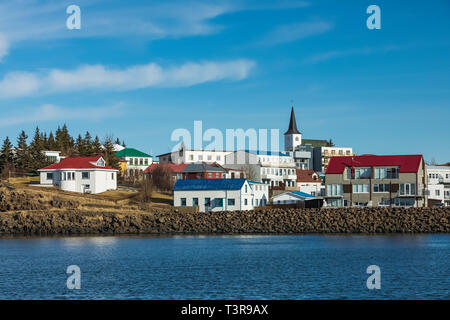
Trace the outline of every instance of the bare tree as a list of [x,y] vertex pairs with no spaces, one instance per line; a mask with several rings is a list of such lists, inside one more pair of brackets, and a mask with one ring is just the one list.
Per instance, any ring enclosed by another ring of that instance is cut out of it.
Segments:
[[153,183],[156,188],[161,191],[168,191],[172,190],[174,183],[172,170],[171,169],[163,166],[158,166],[151,172],[150,176]]
[[141,198],[141,202],[146,203],[150,203],[152,200],[152,195],[154,187],[154,185],[152,179],[148,176],[144,176],[144,177],[141,182],[140,194]]
[[245,176],[246,179],[254,181],[258,179],[258,176],[254,166],[252,165],[245,165],[247,166],[242,166],[241,169],[244,172]]

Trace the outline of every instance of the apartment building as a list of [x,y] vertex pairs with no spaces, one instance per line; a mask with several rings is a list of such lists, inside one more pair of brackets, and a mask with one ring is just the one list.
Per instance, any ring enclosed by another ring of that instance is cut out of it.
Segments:
[[450,166],[427,165],[426,169],[428,176],[429,200],[429,206],[435,205],[439,203],[446,206],[450,206]]
[[231,153],[226,156],[225,165],[228,168],[243,169],[248,179],[267,184],[272,187],[296,187],[296,183],[297,179],[295,163],[293,158],[286,154],[281,152],[273,152],[269,151],[265,152],[255,151],[236,151]]
[[325,181],[326,187],[326,205],[331,207],[352,206],[386,206],[419,207],[426,206],[429,192],[427,188],[428,182],[424,160],[422,155],[363,155],[361,156],[337,156],[331,157],[326,173]]
[[187,149],[182,145],[179,150],[159,155],[158,156],[159,160],[161,164],[168,163],[180,164],[183,163],[197,163],[202,162],[213,163],[217,163],[221,165],[225,164],[225,156],[233,151],[205,150],[199,150]]
[[331,157],[338,156],[357,156],[353,153],[353,149],[349,147],[322,146],[318,147],[315,147],[313,151],[313,161],[314,163],[313,167],[315,171],[322,172],[326,172],[330,161]]

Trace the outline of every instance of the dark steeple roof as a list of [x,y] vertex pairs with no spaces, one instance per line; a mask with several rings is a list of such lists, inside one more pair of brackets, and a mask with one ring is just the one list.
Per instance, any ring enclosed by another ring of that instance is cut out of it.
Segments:
[[290,120],[288,131],[287,131],[283,134],[300,134],[299,130],[298,132],[295,116],[294,111],[294,109],[292,105]]

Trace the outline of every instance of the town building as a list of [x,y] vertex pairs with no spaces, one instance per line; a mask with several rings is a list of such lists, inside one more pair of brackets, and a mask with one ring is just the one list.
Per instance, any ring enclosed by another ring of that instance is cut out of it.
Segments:
[[322,172],[326,172],[328,165],[332,156],[357,156],[353,153],[353,149],[349,147],[322,146],[318,147],[314,147],[313,154],[314,163],[313,168],[315,171]]
[[427,165],[426,169],[428,176],[429,202],[429,206],[434,206],[440,204],[446,206],[450,206],[450,166]]
[[199,163],[197,162],[217,163],[221,165],[225,165],[225,156],[231,153],[231,151],[207,150],[196,150],[188,149],[182,144],[179,150],[159,155],[158,156],[160,163],[172,163],[176,164],[185,163]]
[[132,176],[136,176],[142,174],[147,167],[152,164],[152,156],[133,148],[125,148],[115,153],[115,156],[121,160],[125,160],[126,164],[121,162],[121,170],[126,168],[126,170],[122,172],[126,175]]
[[57,163],[58,163],[63,159],[66,157],[62,156],[61,155],[61,151],[55,151],[45,150],[41,152],[52,162]]
[[173,188],[174,202],[174,207],[198,207],[200,212],[219,211],[252,210],[257,205],[264,205],[268,203],[268,186],[260,183],[254,183],[244,179],[183,179],[177,181]]
[[225,179],[228,171],[219,165],[211,165],[204,162],[200,163],[190,163],[183,169],[182,174],[182,179]]
[[325,187],[321,178],[318,173],[313,170],[302,170],[296,169],[297,179],[297,186],[299,191],[315,196],[324,196],[325,192]]
[[422,207],[427,205],[428,192],[427,188],[428,182],[424,160],[422,155],[364,155],[360,156],[337,156],[331,157],[326,173],[325,181],[326,187],[326,205],[331,207],[352,206],[390,206],[413,207]]
[[295,204],[316,198],[314,196],[308,193],[303,192],[299,191],[288,191],[277,195],[272,198],[272,203],[276,205],[277,204]]
[[174,183],[178,180],[183,178],[182,173],[188,164],[181,163],[181,164],[166,163],[162,164],[158,163],[152,163],[149,167],[144,170],[144,174],[148,174],[151,176],[157,168],[162,168],[163,170],[167,170],[171,175]]
[[313,163],[312,154],[312,147],[308,146],[302,145],[302,133],[298,130],[295,115],[294,109],[292,106],[290,120],[288,130],[284,134],[284,139],[285,153],[294,159],[295,164],[296,168],[301,169],[308,169],[312,168]]
[[63,159],[58,163],[53,164],[38,170],[40,174],[40,184],[44,186],[57,186],[63,190],[82,193],[101,193],[109,190],[113,190],[117,189],[117,174],[118,170],[107,166],[102,156],[97,156],[93,157],[70,157]]
[[227,168],[234,168],[243,170],[246,174],[246,177],[251,180],[268,184],[271,188],[275,187],[282,188],[290,187],[295,189],[297,177],[296,175],[294,159],[287,155],[281,152],[273,152],[269,151],[265,152],[255,151],[236,151],[227,155],[225,160]]

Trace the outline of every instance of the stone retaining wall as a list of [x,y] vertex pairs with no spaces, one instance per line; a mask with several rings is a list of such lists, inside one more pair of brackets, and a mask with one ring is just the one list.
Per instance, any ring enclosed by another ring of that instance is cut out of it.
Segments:
[[303,233],[450,233],[450,208],[413,208],[409,209],[395,208],[364,208],[310,209],[280,209],[274,208],[254,211],[201,213],[182,213],[178,212],[164,213],[116,213],[110,212],[96,213],[74,209],[70,209],[59,211],[32,211],[0,213],[0,235],[22,234],[27,235],[109,234],[239,234],[276,233],[280,234]]

